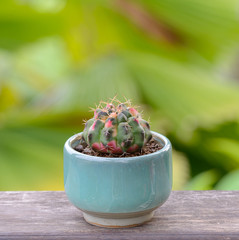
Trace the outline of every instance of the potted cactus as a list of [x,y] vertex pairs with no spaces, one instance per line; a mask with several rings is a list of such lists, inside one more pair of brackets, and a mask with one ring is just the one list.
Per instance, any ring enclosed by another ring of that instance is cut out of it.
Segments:
[[101,104],[94,111],[94,117],[86,122],[84,131],[69,138],[66,142],[64,148],[64,181],[65,191],[70,201],[78,208],[83,211],[84,218],[88,223],[99,226],[108,227],[127,227],[136,226],[148,221],[152,218],[154,210],[166,201],[171,191],[172,183],[172,152],[170,141],[164,136],[150,130],[149,123],[142,118],[140,113],[132,106],[129,101],[122,103],[113,99],[110,103]]

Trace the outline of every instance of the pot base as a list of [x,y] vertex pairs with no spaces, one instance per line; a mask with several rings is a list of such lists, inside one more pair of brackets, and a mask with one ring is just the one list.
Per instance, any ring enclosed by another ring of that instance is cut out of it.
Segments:
[[150,211],[152,212],[145,213],[142,215],[135,217],[119,218],[106,218],[102,216],[102,217],[98,215],[98,216],[93,215],[85,212],[83,212],[83,216],[86,222],[87,222],[90,224],[101,227],[112,228],[125,228],[138,226],[143,224],[151,220],[153,216],[154,212],[155,211]]

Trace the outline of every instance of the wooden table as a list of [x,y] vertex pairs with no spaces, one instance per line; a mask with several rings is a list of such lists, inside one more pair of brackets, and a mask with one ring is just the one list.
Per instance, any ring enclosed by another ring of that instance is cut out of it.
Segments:
[[108,229],[92,226],[85,222],[80,211],[70,204],[64,192],[0,192],[0,239],[67,239],[71,240],[76,239],[86,239],[90,240],[97,239],[121,239],[119,240],[128,239],[146,240],[157,239],[191,239],[239,239],[239,191],[175,191],[171,195],[168,201],[155,212],[155,216],[153,220],[142,226],[133,228],[117,229]]

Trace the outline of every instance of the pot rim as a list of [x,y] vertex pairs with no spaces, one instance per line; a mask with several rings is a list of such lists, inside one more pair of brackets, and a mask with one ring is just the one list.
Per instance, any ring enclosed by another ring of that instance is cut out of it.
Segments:
[[154,137],[156,137],[156,140],[159,139],[163,142],[164,145],[163,148],[155,152],[139,156],[127,157],[120,157],[122,158],[116,157],[105,157],[93,156],[79,152],[72,148],[72,143],[78,139],[82,134],[83,132],[78,133],[70,137],[65,143],[64,148],[69,154],[78,156],[78,158],[84,159],[90,161],[95,161],[99,162],[103,160],[103,161],[114,162],[125,162],[142,159],[145,159],[149,157],[161,154],[170,150],[171,148],[171,143],[169,139],[163,135],[159,133],[152,131],[151,131]]

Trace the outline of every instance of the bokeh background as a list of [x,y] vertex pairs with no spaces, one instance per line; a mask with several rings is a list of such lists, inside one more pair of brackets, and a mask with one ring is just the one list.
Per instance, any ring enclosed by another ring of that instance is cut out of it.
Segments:
[[118,99],[130,98],[134,104],[142,107],[145,119],[150,118],[151,129],[169,137],[174,147],[173,157],[174,163],[174,190],[239,189],[239,40],[239,4],[237,0],[94,0],[8,0],[0,2],[0,190],[63,190],[63,160],[62,153],[64,141],[72,135],[83,130],[83,120],[92,117],[88,107],[93,107],[101,100],[106,100],[117,95]]

